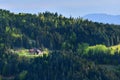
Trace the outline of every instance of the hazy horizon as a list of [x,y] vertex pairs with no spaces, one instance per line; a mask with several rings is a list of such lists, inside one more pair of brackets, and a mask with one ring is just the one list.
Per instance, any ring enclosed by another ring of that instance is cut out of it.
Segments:
[[120,1],[118,0],[103,0],[99,1],[95,0],[75,0],[67,1],[69,0],[64,1],[64,0],[59,1],[55,0],[47,1],[49,0],[44,1],[46,0],[29,0],[31,1],[25,0],[18,1],[14,0],[6,0],[2,1],[0,0],[0,8],[3,9],[10,10],[11,12],[18,13],[36,13],[36,14],[40,12],[44,12],[47,11],[55,13],[56,12],[65,16],[68,17],[72,16],[73,17],[77,17],[81,16],[80,17],[88,14],[99,13],[103,13],[113,15],[120,15]]

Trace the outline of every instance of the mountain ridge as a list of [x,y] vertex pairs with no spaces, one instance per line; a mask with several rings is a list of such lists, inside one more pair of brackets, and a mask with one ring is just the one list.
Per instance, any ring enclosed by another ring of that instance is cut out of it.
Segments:
[[91,14],[88,14],[82,17],[85,19],[87,19],[94,22],[104,23],[107,24],[105,23],[111,24],[120,25],[120,21],[119,18],[120,20],[120,15],[113,15],[102,13],[95,13]]

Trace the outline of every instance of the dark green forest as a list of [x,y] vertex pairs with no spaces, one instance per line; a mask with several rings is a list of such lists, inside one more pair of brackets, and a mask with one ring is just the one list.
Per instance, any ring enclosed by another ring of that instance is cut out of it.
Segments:
[[[103,48],[112,46],[117,45],[120,43],[120,25],[108,24],[99,23],[86,20],[79,17],[80,18],[75,18],[71,17],[67,18],[60,14],[56,13],[47,12],[35,14],[25,13],[20,13],[16,14],[9,11],[0,9],[0,80],[120,80],[120,52],[116,49],[117,50],[113,52],[115,53],[111,55],[109,50],[103,51],[105,50],[100,50]],[[45,55],[33,58],[21,57],[20,56],[9,51],[11,49],[20,49],[22,48],[26,49],[35,48],[39,48],[43,49],[46,48],[50,51],[49,55]],[[86,49],[90,46],[99,45],[97,44],[103,45],[100,47],[95,49],[90,49],[90,50],[86,52]]]

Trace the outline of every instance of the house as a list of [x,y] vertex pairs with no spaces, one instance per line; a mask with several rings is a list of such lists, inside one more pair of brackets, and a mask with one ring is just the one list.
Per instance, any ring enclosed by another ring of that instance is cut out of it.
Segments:
[[29,53],[32,54],[38,54],[36,55],[42,54],[42,51],[40,49],[34,48],[33,49],[29,49]]

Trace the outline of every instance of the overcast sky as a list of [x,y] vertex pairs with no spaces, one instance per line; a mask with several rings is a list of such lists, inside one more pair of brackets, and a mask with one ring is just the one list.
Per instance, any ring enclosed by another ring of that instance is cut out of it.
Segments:
[[58,12],[58,13],[68,17],[70,16],[75,17],[83,16],[87,14],[94,13],[103,13],[115,15],[120,15],[120,0],[0,0],[0,8],[2,9],[6,9],[12,11],[10,12],[14,12],[19,13],[20,12],[35,13],[48,11],[53,12]]

